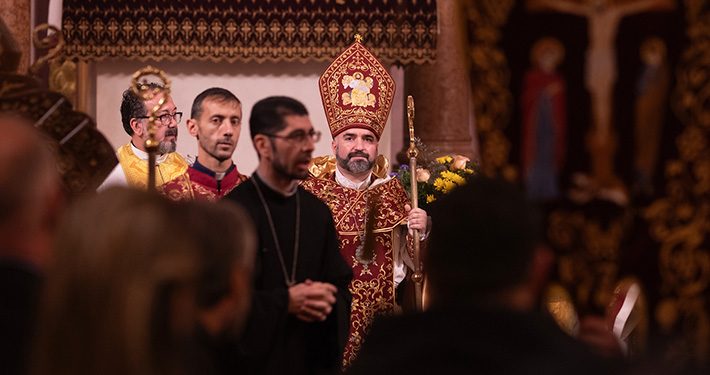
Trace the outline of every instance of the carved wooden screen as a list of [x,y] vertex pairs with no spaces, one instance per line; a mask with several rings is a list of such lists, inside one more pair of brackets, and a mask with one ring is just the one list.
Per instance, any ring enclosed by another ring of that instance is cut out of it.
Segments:
[[[487,175],[502,175],[530,189],[526,167],[535,145],[548,151],[548,171],[554,171],[554,188],[537,181],[547,213],[547,238],[558,254],[557,280],[568,289],[582,312],[602,312],[609,302],[615,282],[630,274],[640,279],[648,292],[652,336],[660,355],[681,368],[710,362],[710,242],[710,164],[708,94],[710,57],[707,46],[710,24],[710,2],[706,0],[666,1],[623,0],[603,2],[580,0],[473,0],[469,2],[472,92],[481,150],[482,170]],[[661,4],[665,6],[622,16],[604,52],[592,47],[598,36],[593,36],[594,25],[607,9],[620,9],[634,3]],[[594,94],[601,87],[609,88],[610,120],[603,137],[599,138]],[[525,131],[527,126],[536,126],[545,125],[552,136],[542,143]],[[644,145],[656,136],[654,160],[644,159]],[[533,96],[544,96],[546,101],[532,110],[529,104]],[[558,9],[581,9],[586,6],[590,13],[566,14]],[[602,72],[597,70],[602,63],[612,64],[613,71]],[[543,114],[547,117],[532,124],[526,119]],[[647,126],[657,121],[657,130]],[[560,3],[573,6],[553,8]]]
[[345,46],[353,42],[356,32],[364,36],[364,43],[380,58],[388,62],[409,63],[423,63],[434,61],[436,45],[436,0],[389,1],[385,0],[358,1],[324,0],[235,0],[229,1],[207,0],[192,1],[184,0],[65,0],[63,4],[63,30],[67,44],[65,52],[67,57],[91,60],[115,57],[162,60],[261,61],[285,61],[330,60],[336,57]]

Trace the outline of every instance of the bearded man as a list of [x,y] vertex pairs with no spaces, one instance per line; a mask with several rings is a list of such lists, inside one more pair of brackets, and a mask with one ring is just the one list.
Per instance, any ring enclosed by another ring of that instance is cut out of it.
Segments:
[[[102,190],[110,186],[125,185],[146,189],[148,177],[148,154],[145,148],[145,142],[148,138],[148,127],[149,111],[159,104],[161,99],[165,98],[163,103],[155,114],[155,138],[160,142],[156,162],[156,186],[160,186],[185,173],[189,164],[176,151],[178,131],[177,127],[182,117],[171,97],[162,92],[145,101],[129,88],[122,95],[121,112],[123,128],[130,137],[130,142],[120,147],[117,151],[117,157],[120,162],[97,190]],[[147,87],[152,90],[162,86],[151,82]]]
[[256,227],[258,249],[254,266],[252,309],[236,354],[243,367],[236,373],[259,374],[337,374],[342,360],[341,353],[347,336],[350,307],[350,298],[347,287],[351,279],[351,270],[339,254],[337,236],[331,213],[323,202],[300,186],[299,182],[307,177],[312,152],[322,133],[314,129],[305,106],[297,100],[289,97],[277,96],[262,99],[253,106],[249,120],[252,143],[259,158],[258,167],[247,182],[241,184],[225,198],[243,206],[250,215]]
[[316,158],[309,169],[311,176],[301,185],[325,202],[332,212],[339,237],[340,253],[353,270],[353,279],[349,286],[352,297],[350,331],[343,358],[345,368],[355,358],[373,319],[377,316],[399,310],[396,294],[399,284],[406,279],[407,268],[413,269],[413,230],[419,230],[425,235],[428,227],[427,213],[421,209],[411,209],[407,195],[399,180],[387,176],[388,162],[384,156],[378,155],[378,143],[391,109],[395,88],[394,81],[385,68],[358,40],[341,54],[320,77],[320,92],[333,139],[332,144],[333,156]]

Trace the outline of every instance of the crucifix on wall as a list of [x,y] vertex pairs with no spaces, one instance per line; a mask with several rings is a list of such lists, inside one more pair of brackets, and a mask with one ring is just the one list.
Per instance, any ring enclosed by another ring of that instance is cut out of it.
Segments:
[[614,157],[616,146],[616,137],[613,121],[613,94],[617,76],[616,39],[620,22],[624,17],[645,12],[671,10],[675,7],[675,0],[527,0],[527,9],[531,11],[554,11],[584,17],[588,24],[588,36],[589,42],[586,52],[584,75],[585,87],[591,96],[591,126],[587,138],[587,145],[592,161],[591,170],[594,183],[602,188],[618,188],[623,190],[623,185],[614,172]]

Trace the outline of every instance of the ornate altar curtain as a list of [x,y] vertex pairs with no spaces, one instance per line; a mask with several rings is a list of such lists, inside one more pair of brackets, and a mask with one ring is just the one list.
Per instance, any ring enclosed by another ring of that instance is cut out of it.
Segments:
[[432,62],[435,58],[437,25],[435,0],[137,0],[64,0],[62,25],[66,41],[65,56],[85,60],[98,60],[117,57],[144,60],[263,61],[288,61],[329,60],[335,58],[354,38],[357,33],[363,35],[365,45],[384,61],[403,64]]

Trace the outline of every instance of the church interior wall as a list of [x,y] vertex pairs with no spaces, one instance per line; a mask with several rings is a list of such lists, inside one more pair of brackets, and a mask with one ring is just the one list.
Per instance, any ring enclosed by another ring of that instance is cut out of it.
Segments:
[[[258,160],[250,141],[248,120],[251,108],[258,100],[274,95],[292,96],[303,102],[308,110],[314,128],[324,133],[312,155],[317,156],[331,154],[331,138],[318,88],[318,78],[327,67],[327,62],[294,63],[219,63],[192,61],[158,62],[146,62],[123,60],[96,61],[96,109],[95,116],[98,128],[116,149],[129,140],[121,124],[120,112],[121,94],[130,83],[132,74],[137,70],[149,64],[164,70],[172,82],[172,97],[179,111],[183,112],[183,119],[179,125],[178,152],[184,155],[194,156],[198,153],[195,139],[187,133],[186,124],[192,102],[201,91],[217,85],[233,92],[242,101],[243,119],[239,143],[234,155],[235,162],[242,173],[249,174],[257,167]],[[379,152],[393,161],[400,147],[393,147],[392,134],[401,134],[401,125],[393,133],[391,117],[380,141]],[[392,68],[397,83],[402,88],[403,74],[400,68]],[[402,113],[402,104],[397,102],[391,113]]]

